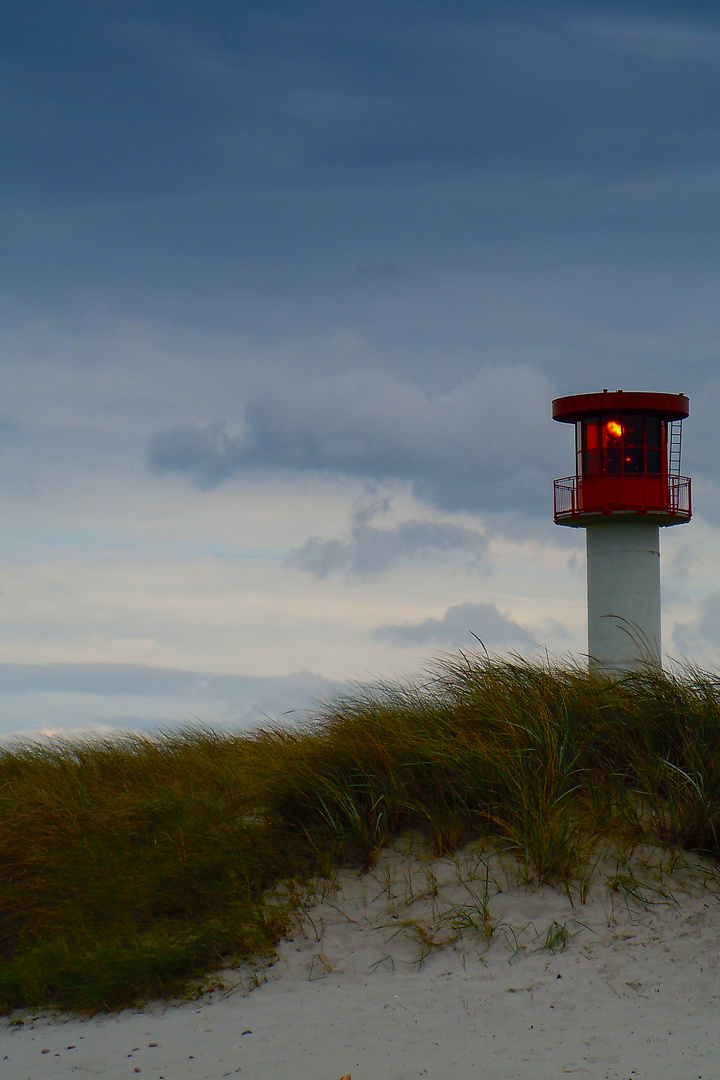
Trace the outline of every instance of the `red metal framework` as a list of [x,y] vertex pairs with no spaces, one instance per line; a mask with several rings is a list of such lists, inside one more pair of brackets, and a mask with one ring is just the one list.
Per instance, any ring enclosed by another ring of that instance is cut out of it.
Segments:
[[661,524],[678,524],[691,518],[691,487],[689,478],[680,476],[681,421],[689,414],[689,400],[683,395],[603,391],[602,393],[579,395],[558,399],[553,402],[553,418],[561,422],[574,424],[576,435],[576,476],[555,480],[555,522],[580,525],[590,517],[616,515],[650,515]]
[[653,483],[649,490],[630,492],[631,498],[623,498],[628,494],[627,485],[618,486],[615,499],[610,498],[605,484],[575,476],[554,480],[554,515],[556,523],[569,523],[575,519],[578,523],[589,515],[644,514],[666,517],[677,523],[688,521],[692,515],[691,478],[680,476],[667,476],[659,490]]

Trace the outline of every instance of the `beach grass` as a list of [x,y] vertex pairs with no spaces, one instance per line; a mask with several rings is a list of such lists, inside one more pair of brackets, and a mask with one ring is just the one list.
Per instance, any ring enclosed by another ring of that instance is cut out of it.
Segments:
[[0,1012],[55,1007],[87,1014],[189,993],[230,963],[268,959],[318,881],[344,867],[368,868],[385,845],[406,833],[420,837],[439,855],[474,841],[512,852],[529,882],[556,882],[570,889],[587,877],[600,846],[659,845],[674,858],[693,850],[715,860],[720,850],[720,676],[688,666],[668,674],[649,668],[614,682],[579,667],[461,655],[442,659],[419,683],[358,690],[319,709],[315,720],[296,726],[233,735],[203,728],[155,736],[6,746],[0,753]]

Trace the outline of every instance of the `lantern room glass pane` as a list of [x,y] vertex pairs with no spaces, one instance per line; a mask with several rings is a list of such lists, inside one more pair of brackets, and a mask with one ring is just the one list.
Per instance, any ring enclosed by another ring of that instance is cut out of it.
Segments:
[[614,416],[605,416],[602,420],[601,430],[602,432],[602,444],[603,448],[614,448],[619,447],[622,437],[623,428],[621,416],[618,415]]
[[662,444],[661,432],[662,422],[658,416],[648,416],[646,419],[646,445],[650,448],[661,448]]
[[602,445],[603,452],[602,457],[602,471],[604,475],[620,475],[622,470],[622,436],[623,430],[621,416],[604,417],[601,427]]
[[643,418],[642,414],[624,414],[622,418],[623,438],[625,447],[642,448],[644,444],[643,435]]
[[644,468],[644,452],[643,448],[625,447],[623,455],[623,470],[625,475],[642,475]]
[[583,418],[580,424],[581,448],[580,459],[578,471],[579,475],[586,477],[596,477],[600,475],[600,453],[598,431],[598,419],[594,417]]
[[598,434],[598,422],[596,417],[589,417],[582,420],[583,432],[583,450],[594,450],[599,447]]
[[582,460],[582,471],[581,475],[588,477],[598,477],[601,471],[600,466],[600,450],[583,451]]
[[647,473],[650,475],[660,475],[662,471],[661,467],[662,459],[662,451],[658,448],[647,448]]
[[667,433],[666,421],[656,416],[646,416],[646,443],[647,447],[646,454],[646,467],[648,475],[662,476],[666,470],[666,463],[663,469],[663,459],[666,451]]

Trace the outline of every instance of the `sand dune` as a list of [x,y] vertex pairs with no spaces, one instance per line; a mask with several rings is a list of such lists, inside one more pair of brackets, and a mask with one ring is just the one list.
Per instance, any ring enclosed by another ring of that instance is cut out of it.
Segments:
[[370,873],[343,872],[280,949],[277,962],[255,977],[247,970],[226,972],[226,988],[189,1003],[84,1020],[25,1017],[22,1027],[6,1024],[1,1033],[0,1076],[5,1080],[88,1076],[196,1080],[236,1077],[246,1080],[410,1080],[517,1080],[553,1080],[565,1076],[614,1080],[720,1080],[720,995],[717,988],[720,941],[720,879],[710,864],[688,860],[669,871],[667,855],[643,848],[626,864],[607,857],[597,866],[587,893],[519,884],[520,871],[508,861],[467,850],[454,859],[428,859],[400,847],[386,851]]

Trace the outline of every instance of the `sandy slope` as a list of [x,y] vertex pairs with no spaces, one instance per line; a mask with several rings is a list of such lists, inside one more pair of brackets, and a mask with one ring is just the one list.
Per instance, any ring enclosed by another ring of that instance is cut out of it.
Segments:
[[517,873],[495,858],[483,861],[469,850],[455,860],[428,860],[395,850],[386,852],[371,874],[342,873],[336,888],[310,910],[303,930],[281,946],[279,959],[250,993],[248,973],[233,973],[235,987],[188,1004],[83,1021],[27,1018],[22,1027],[0,1030],[0,1077],[4,1080],[90,1076],[183,1080],[239,1076],[243,1080],[412,1080],[425,1076],[437,1080],[553,1080],[564,1075],[612,1080],[720,1080],[720,995],[717,990],[720,943],[720,881],[707,866],[686,867],[669,876],[658,854],[646,850],[635,855],[629,868],[607,860],[597,868],[588,900],[549,888],[529,889],[517,884]]

